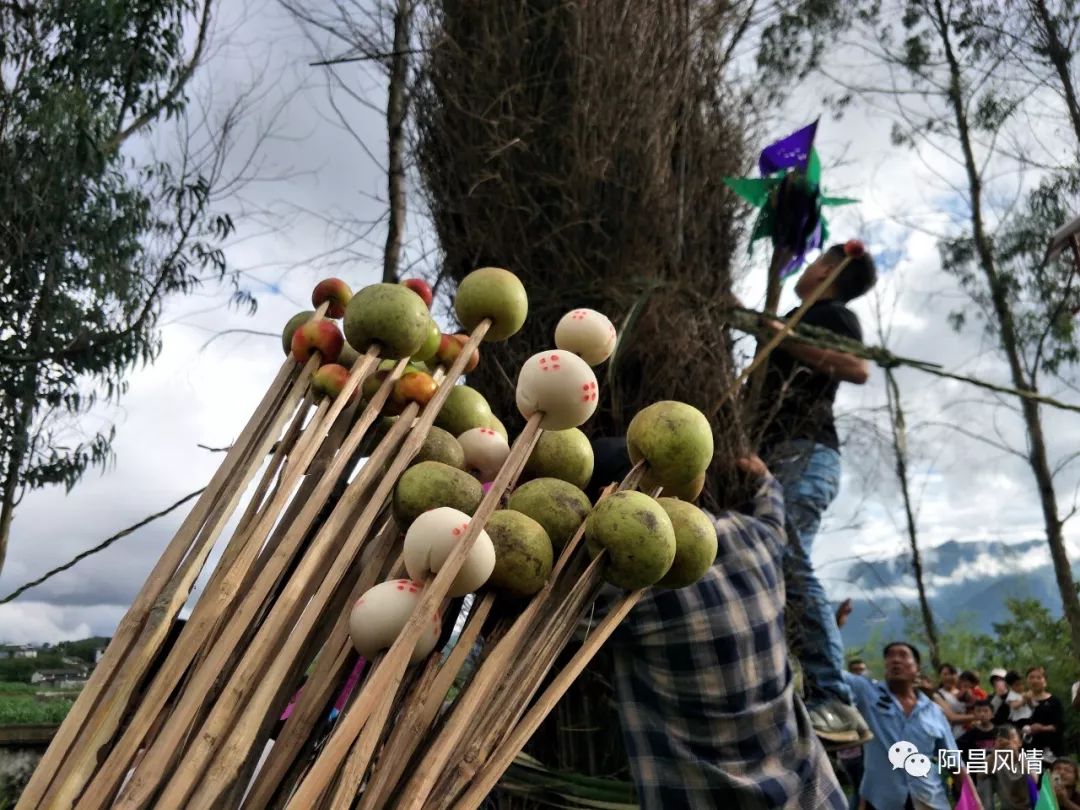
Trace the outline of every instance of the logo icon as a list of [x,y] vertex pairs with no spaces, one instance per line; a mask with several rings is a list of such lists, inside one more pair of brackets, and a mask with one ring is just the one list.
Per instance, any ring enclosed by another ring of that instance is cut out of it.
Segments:
[[906,741],[898,741],[891,746],[888,752],[888,758],[894,769],[903,769],[908,775],[918,778],[925,778],[931,770],[931,762],[929,757],[918,752],[915,745]]

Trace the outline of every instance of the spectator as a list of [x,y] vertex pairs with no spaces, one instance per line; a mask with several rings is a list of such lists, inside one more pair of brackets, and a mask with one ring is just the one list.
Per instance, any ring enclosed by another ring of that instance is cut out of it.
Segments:
[[964,733],[967,724],[971,722],[973,718],[962,699],[958,683],[958,674],[956,668],[950,664],[946,663],[939,668],[939,684],[934,696],[934,700],[942,710],[951,725],[953,736],[958,737]]
[[997,754],[989,764],[992,788],[991,795],[979,794],[985,808],[994,808],[993,797],[998,797],[1000,810],[1031,810],[1032,806],[1031,797],[1028,786],[1028,774],[1021,758],[1021,739],[1015,727],[1009,725],[999,727],[995,743],[995,751],[1004,751],[1009,752],[1007,757],[998,758]]
[[1054,762],[1050,771],[1050,775],[1059,810],[1080,810],[1080,793],[1077,789],[1080,773],[1076,764],[1072,759],[1058,758]]
[[964,702],[973,705],[978,701],[987,699],[989,696],[980,686],[980,679],[977,673],[967,670],[961,673],[958,678],[958,685],[962,693],[971,694],[971,699]]
[[[858,810],[860,803],[859,787],[863,778],[864,768],[864,754],[862,744],[850,747],[842,748],[837,751],[837,757],[841,768],[847,777],[853,789],[849,805],[849,810]],[[848,672],[853,675],[870,679],[866,663],[861,658],[853,658],[848,663]]]
[[1047,760],[1064,755],[1064,707],[1059,699],[1047,691],[1045,669],[1041,666],[1033,666],[1026,673],[1029,690],[1023,698],[1033,710],[1023,730],[1025,739],[1030,737],[1030,744],[1033,748],[1047,752]]
[[1019,729],[1023,726],[1031,715],[1032,711],[1023,694],[1025,690],[1023,678],[1014,670],[1010,670],[1006,675],[1006,682],[1009,688],[1007,699],[1010,709],[1009,722]]
[[894,768],[889,759],[890,748],[897,742],[913,744],[916,751],[936,763],[939,751],[956,751],[957,745],[946,718],[940,708],[914,685],[919,672],[920,654],[913,646],[904,642],[894,642],[884,648],[885,675],[883,682],[874,683],[863,677],[845,673],[845,680],[854,695],[857,706],[875,736],[864,747],[864,775],[859,789],[867,810],[949,810],[950,806],[943,782],[936,778],[924,778],[911,775],[903,768]]
[[[981,768],[971,768],[972,762],[977,761],[992,764],[997,732],[992,720],[992,708],[989,699],[977,702],[973,709],[974,721],[970,729],[957,739],[957,744],[971,773],[975,787],[981,799],[992,795],[992,776],[988,773],[983,773]],[[986,808],[991,808],[990,804],[984,802]],[[972,751],[982,752],[973,756]]]
[[1006,671],[1002,669],[995,669],[991,671],[990,682],[992,687],[991,704],[993,711],[993,722],[995,726],[1006,725],[1009,721],[1010,708],[1007,699],[1009,692],[1008,685],[1005,681]]
[[915,687],[924,694],[928,699],[933,700],[936,691],[936,687],[928,675],[921,671],[916,675]]

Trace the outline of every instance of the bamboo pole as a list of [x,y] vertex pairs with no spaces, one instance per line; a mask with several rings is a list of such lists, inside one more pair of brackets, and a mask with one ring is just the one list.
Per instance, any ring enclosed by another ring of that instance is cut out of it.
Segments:
[[[100,750],[112,742],[131,698],[166,637],[176,616],[186,601],[212,549],[248,485],[262,466],[270,448],[283,429],[285,422],[303,398],[310,376],[319,361],[313,356],[293,384],[254,452],[248,453],[238,475],[231,478],[198,534],[192,549],[156,599],[145,624],[123,667],[106,691],[93,717],[93,724],[85,729],[43,800],[45,807],[72,806],[97,769]],[[192,626],[187,624],[169,656],[170,660],[181,654],[185,636],[192,638]]]
[[[309,630],[316,618],[316,614],[345,573],[346,566],[334,566],[309,603],[296,610],[294,605],[300,596],[311,593],[311,569],[319,563],[308,554],[292,577],[287,590],[295,588],[299,593],[279,600],[233,676],[228,687],[173,773],[165,789],[164,799],[179,806],[184,804],[197,785],[202,796],[208,796],[228,775],[237,756],[242,755],[245,737],[251,733],[251,716],[236,718],[247,710],[251,697],[251,679],[260,679],[254,693],[260,706],[282,662],[295,653],[296,640]],[[472,352],[491,326],[485,319],[473,332],[398,454],[386,472],[346,542],[342,555],[351,561],[359,551],[383,502],[390,494],[399,476],[420,448],[438,412]],[[387,437],[402,428],[408,429],[418,412],[414,402],[409,404]],[[229,753],[217,757],[216,769],[203,781],[203,772],[222,744],[230,745]],[[424,627],[414,622],[405,628],[413,627],[417,637]],[[120,807],[142,806],[131,799]],[[360,477],[364,477],[374,465],[369,461]],[[147,798],[144,786],[138,794],[144,802]],[[446,580],[441,587],[444,593],[451,581]],[[424,615],[429,615],[435,610],[432,606]],[[460,568],[463,557],[455,563]]]
[[39,807],[43,798],[115,673],[121,669],[132,644],[136,639],[155,601],[189,549],[200,527],[230,478],[235,475],[239,464],[256,441],[270,415],[279,405],[298,369],[295,363],[287,359],[218,469],[154,567],[117,628],[103,658],[80,693],[20,797],[17,810],[28,810]]
[[[81,810],[106,807],[122,780],[149,727],[152,715],[161,706],[184,672],[215,637],[215,628],[234,602],[258,552],[296,484],[333,420],[344,407],[349,391],[357,385],[360,377],[378,362],[375,354],[369,352],[346,384],[342,397],[333,403],[324,399],[293,447],[289,449],[284,439],[279,445],[279,451],[291,449],[293,456],[284,467],[281,480],[270,503],[260,510],[254,526],[248,531],[236,534],[193,612],[174,648],[156,676],[130,724],[96,777],[76,805]],[[312,358],[307,365],[318,365],[318,358]]]
[[[324,503],[351,454],[377,416],[392,384],[385,382],[351,432],[345,445],[321,480],[315,494],[308,502],[280,546],[263,567],[256,582],[222,630],[221,636],[174,711],[173,716],[120,796],[116,807],[141,807],[151,800],[161,781],[169,776],[169,767],[174,757],[181,754],[180,741],[201,709],[205,694],[222,675],[227,660],[262,607],[265,598],[289,562],[315,516]],[[313,542],[308,556],[328,553],[328,547],[346,522],[374,476],[375,469],[364,469],[352,483]],[[291,581],[275,607],[283,611],[303,605],[304,592]],[[227,696],[223,693],[211,713],[220,708]],[[248,677],[255,680],[261,673],[250,669]],[[387,456],[392,448],[388,446],[381,455]],[[282,616],[277,631],[286,623]]]
[[647,588],[628,593],[602,621],[588,637],[569,663],[557,676],[517,726],[505,743],[501,745],[474,780],[469,789],[454,805],[454,810],[475,810],[495,786],[500,778],[546,717],[596,654],[622,620],[644,595]]

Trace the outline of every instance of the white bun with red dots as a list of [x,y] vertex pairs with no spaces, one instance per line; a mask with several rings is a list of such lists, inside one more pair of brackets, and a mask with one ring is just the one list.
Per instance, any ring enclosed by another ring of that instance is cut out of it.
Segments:
[[[349,621],[350,635],[354,646],[361,655],[369,660],[392,645],[407,623],[422,594],[422,585],[406,579],[384,581],[364,593],[352,608]],[[422,660],[432,652],[439,638],[441,630],[441,621],[437,612],[428,621],[411,657],[411,664]]]
[[595,375],[590,367],[582,358],[566,350],[548,350],[531,356],[523,365],[518,378],[516,390],[516,404],[521,414],[528,419],[538,412],[544,413],[540,426],[544,430],[560,431],[578,427],[586,422],[594,413],[598,403],[598,387]]
[[[471,519],[468,514],[450,507],[439,507],[421,513],[410,526],[404,539],[403,560],[409,575],[415,579],[425,579],[438,572],[454,548],[464,535]],[[496,560],[494,544],[487,533],[482,529],[449,590],[449,595],[455,597],[474,592],[484,585],[494,569]]]
[[566,314],[558,323],[555,330],[555,343],[559,349],[577,354],[591,366],[596,366],[608,359],[614,350],[617,336],[615,328],[609,319],[601,313],[591,309],[576,309]]
[[492,481],[505,462],[510,452],[510,448],[506,438],[493,429],[486,427],[477,427],[469,430],[458,436],[458,441],[464,451],[465,465],[467,469],[474,469],[480,473],[482,481]]

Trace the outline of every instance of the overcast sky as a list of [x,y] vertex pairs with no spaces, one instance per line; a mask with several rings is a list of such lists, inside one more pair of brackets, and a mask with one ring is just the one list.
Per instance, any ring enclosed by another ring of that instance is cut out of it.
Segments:
[[[204,345],[219,330],[233,328],[278,332],[290,315],[308,306],[312,285],[328,274],[341,275],[356,289],[379,279],[383,230],[376,225],[364,241],[362,224],[382,216],[384,141],[379,113],[336,93],[334,100],[354,131],[341,128],[320,68],[309,67],[318,46],[303,35],[273,1],[227,2],[218,20],[217,47],[196,93],[213,86],[213,103],[221,105],[258,80],[246,136],[233,157],[238,165],[253,132],[270,129],[252,182],[231,206],[262,215],[244,219],[227,255],[260,305],[254,318],[229,310],[226,290],[213,287],[170,303],[163,319],[164,349],[156,364],[132,373],[130,391],[119,405],[93,415],[117,424],[116,462],[105,474],[91,473],[69,494],[55,488],[29,494],[17,511],[6,565],[0,577],[1,595],[208,482],[222,456],[197,447],[230,444],[282,362],[279,339],[232,333]],[[965,305],[964,297],[940,269],[934,237],[922,229],[944,227],[956,202],[932,173],[954,171],[936,155],[895,150],[881,117],[851,115],[842,122],[822,121],[818,145],[826,164],[843,158],[843,165],[825,170],[826,191],[860,197],[860,205],[830,213],[836,238],[860,234],[885,270],[876,294],[891,323],[890,346],[895,352],[941,363],[952,369],[1004,382],[1005,369],[976,325],[958,336],[945,321],[948,313]],[[963,385],[902,368],[897,372],[906,402],[922,542],[930,547],[946,540],[1025,539],[1041,536],[1042,521],[1029,470],[1021,459],[932,423],[946,422],[1023,449],[1021,425],[1009,408]],[[110,634],[184,515],[180,509],[0,609],[0,641],[37,642]],[[814,554],[830,594],[845,595],[842,579],[845,560],[896,554],[906,545],[890,458],[856,427],[885,403],[879,369],[865,387],[843,386],[839,402],[847,445],[843,494],[830,512]],[[1055,460],[1074,450],[1080,439],[1077,415],[1045,410],[1047,437]],[[380,83],[360,66],[340,71],[377,109],[383,102]],[[790,108],[771,134],[778,137],[812,120],[818,113],[809,97]],[[762,293],[761,249],[741,286],[749,303]],[[867,336],[876,340],[875,297],[854,304]],[[1078,477],[1070,468],[1060,477],[1060,499],[1071,505]],[[411,221],[411,256],[418,259],[426,248],[419,222]],[[1080,549],[1074,523],[1065,527],[1074,560]],[[331,224],[344,216],[354,221],[347,232]],[[1080,394],[1066,389],[1052,393],[1080,402]],[[782,307],[795,304],[789,284]],[[359,147],[355,135],[365,140],[372,154]]]

